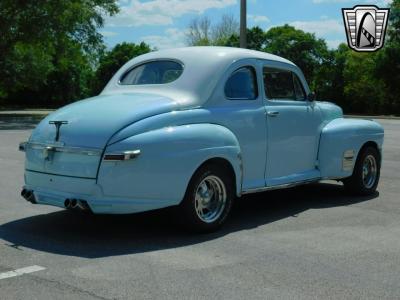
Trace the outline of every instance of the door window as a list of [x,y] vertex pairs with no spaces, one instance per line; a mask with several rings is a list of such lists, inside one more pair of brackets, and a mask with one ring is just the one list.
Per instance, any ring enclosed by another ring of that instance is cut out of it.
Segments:
[[304,101],[306,98],[303,86],[302,86],[301,82],[296,74],[290,71],[281,69],[274,68],[264,67],[263,72],[263,77],[265,93],[268,99],[274,100],[287,99],[291,100]]
[[294,86],[296,98],[296,100],[302,101],[306,100],[306,95],[304,91],[304,89],[297,75],[293,73],[292,72],[293,78]]

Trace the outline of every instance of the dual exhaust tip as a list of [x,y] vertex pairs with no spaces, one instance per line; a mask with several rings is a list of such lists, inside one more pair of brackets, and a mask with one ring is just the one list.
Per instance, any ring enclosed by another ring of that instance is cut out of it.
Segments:
[[90,209],[86,201],[82,200],[74,199],[66,199],[64,203],[65,208],[68,209],[77,209],[82,211],[86,211],[90,210]]
[[[68,209],[74,209],[84,211],[91,211],[87,201],[83,200],[73,199],[66,199],[64,203],[65,208]],[[21,190],[21,195],[24,199],[33,204],[37,204],[37,203],[33,190],[25,189],[25,188]]]

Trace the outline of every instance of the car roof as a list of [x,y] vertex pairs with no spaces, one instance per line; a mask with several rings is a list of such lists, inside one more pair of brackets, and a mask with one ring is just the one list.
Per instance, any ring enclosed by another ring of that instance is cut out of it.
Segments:
[[279,56],[264,52],[240,48],[228,47],[206,46],[195,46],[193,47],[186,47],[162,50],[151,52],[140,57],[144,60],[169,57],[184,61],[189,60],[202,58],[200,59],[205,60],[210,59],[212,60],[216,58],[220,61],[224,61],[229,64],[236,60],[249,58],[262,59],[276,61],[294,65],[292,62]]
[[[184,103],[188,106],[195,106],[201,105],[206,102],[218,83],[221,77],[234,62],[247,59],[260,59],[278,62],[287,64],[291,67],[295,66],[291,61],[278,56],[263,52],[245,49],[229,47],[200,46],[196,47],[187,47],[163,50],[151,52],[134,58],[129,61],[122,67],[116,73],[104,89],[102,94],[123,93],[151,93],[165,96],[174,100],[179,103]],[[184,64],[184,70],[181,76],[176,80],[168,84],[150,85],[120,85],[119,80],[127,71],[136,66],[154,60],[174,60]]]

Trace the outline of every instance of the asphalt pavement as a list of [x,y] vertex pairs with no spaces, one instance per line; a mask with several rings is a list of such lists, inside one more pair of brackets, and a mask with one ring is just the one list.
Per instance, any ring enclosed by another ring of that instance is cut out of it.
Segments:
[[385,128],[384,157],[380,184],[377,193],[370,197],[349,197],[338,182],[329,182],[247,196],[238,201],[226,226],[218,232],[206,235],[195,235],[187,233],[172,222],[169,210],[124,216],[90,216],[47,206],[33,205],[22,199],[19,195],[23,180],[23,154],[17,151],[18,143],[27,139],[37,119],[0,120],[0,299],[305,299],[400,299],[400,120],[378,120]]

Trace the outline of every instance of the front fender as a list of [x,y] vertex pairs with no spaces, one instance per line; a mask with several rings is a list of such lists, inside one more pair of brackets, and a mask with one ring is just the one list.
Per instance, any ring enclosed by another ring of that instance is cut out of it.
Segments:
[[200,165],[211,158],[223,158],[230,162],[235,172],[236,178],[237,193],[240,194],[241,182],[241,168],[239,143],[233,133],[225,127],[214,124],[190,124],[163,128],[143,133],[130,137],[111,145],[106,148],[106,153],[112,153],[130,150],[140,150],[141,154],[133,160],[114,162],[102,161],[99,169],[98,184],[102,187],[104,195],[112,195],[129,199],[152,200],[160,201],[166,206],[176,205],[180,203],[184,196],[188,184],[193,174]]
[[[337,179],[351,176],[358,153],[364,144],[368,142],[374,142],[380,150],[382,147],[384,135],[384,130],[380,124],[371,120],[337,118],[331,121],[322,129],[318,156],[319,166],[322,178],[333,178]],[[344,162],[345,151],[348,155],[353,151],[354,155],[352,160],[345,163]]]

